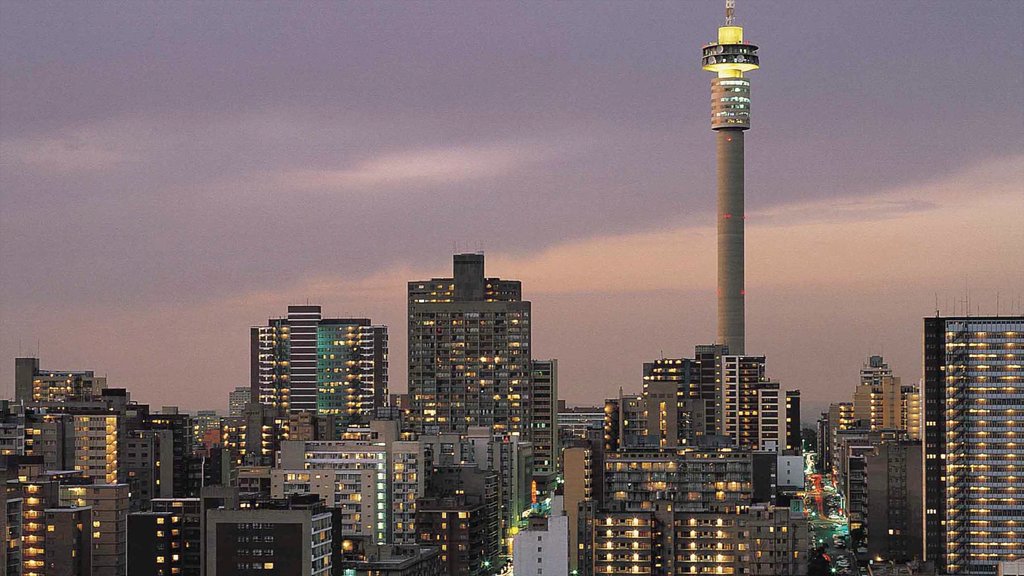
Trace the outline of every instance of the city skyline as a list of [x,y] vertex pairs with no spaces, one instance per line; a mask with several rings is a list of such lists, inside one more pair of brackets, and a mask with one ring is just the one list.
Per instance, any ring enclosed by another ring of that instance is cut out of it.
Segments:
[[[693,48],[711,40],[708,23],[721,23],[720,2],[703,4],[545,8],[543,18],[523,7],[473,8],[458,4],[364,13],[355,8],[322,8],[319,20],[270,8],[220,19],[198,7],[185,15],[149,5],[122,13],[4,4],[0,58],[0,186],[3,190],[0,354],[7,358],[0,387],[13,396],[12,357],[39,353],[44,365],[91,368],[151,403],[206,409],[204,393],[213,382],[227,392],[247,381],[247,328],[288,305],[310,301],[341,316],[369,317],[392,328],[392,390],[404,389],[405,282],[443,274],[451,253],[483,247],[494,275],[519,279],[535,308],[535,358],[560,358],[560,395],[574,404],[641,383],[641,364],[659,355],[678,356],[714,339],[713,164],[708,156],[706,77],[696,66]],[[738,23],[751,27],[773,63],[756,80],[757,117],[748,152],[748,349],[767,356],[773,378],[802,391],[807,415],[831,401],[830,386],[847,384],[867,355],[881,353],[908,385],[921,377],[920,319],[970,290],[973,313],[993,314],[998,293],[1005,314],[1024,291],[1024,228],[1020,226],[1024,115],[1016,102],[1024,77],[1003,74],[1002,60],[1020,61],[1022,7],[1009,2],[984,11],[961,3],[873,5],[873,9],[813,4],[743,4]],[[291,230],[306,216],[322,228],[332,214],[343,220],[355,242],[343,235],[291,261],[289,250],[315,239],[300,230],[274,246],[260,245],[255,223],[278,217]],[[247,37],[228,25],[243,16],[259,31],[312,29],[301,42],[281,37],[276,51],[246,56]],[[995,76],[1007,84],[985,108],[970,99],[970,85]],[[327,78],[331,40],[353,48],[340,59],[340,79]],[[485,52],[440,66],[464,43]],[[958,232],[989,248],[980,255],[967,243],[941,244]],[[140,48],[137,57],[114,52],[118,40]],[[537,49],[519,45],[516,31],[533,33]],[[426,31],[401,44],[402,33],[424,22]],[[365,77],[372,62],[379,62],[388,78]],[[376,51],[353,46],[371,38],[385,39]],[[406,89],[375,102],[391,81]],[[1010,130],[992,132],[991,109]],[[608,334],[619,335],[614,356],[606,352]],[[107,37],[104,17],[123,24]],[[915,65],[914,85],[907,85],[907,60]],[[369,31],[347,30],[345,16]]]

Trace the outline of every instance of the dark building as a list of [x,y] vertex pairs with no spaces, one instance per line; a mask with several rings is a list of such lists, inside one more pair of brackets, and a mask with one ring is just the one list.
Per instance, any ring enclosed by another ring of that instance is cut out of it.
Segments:
[[419,543],[441,548],[440,558],[449,576],[482,576],[493,573],[492,567],[497,567],[498,554],[497,539],[487,537],[494,532],[489,527],[489,511],[480,497],[464,495],[436,498],[422,498],[417,501],[416,523]]
[[447,576],[446,566],[441,559],[441,551],[439,547],[408,545],[404,546],[386,545],[377,545],[365,540],[359,542],[360,548],[346,555],[346,559],[339,561],[334,573],[352,576]]
[[93,537],[94,519],[92,507],[71,507],[49,508],[45,510],[44,515],[46,529],[42,553],[44,566],[40,571],[38,564],[38,556],[33,560],[26,560],[24,576],[42,575],[49,576],[93,576],[94,572],[93,555]]
[[800,397],[800,390],[790,390],[785,392],[785,450],[802,452]]
[[866,455],[866,480],[868,502],[866,532],[868,553],[871,558],[902,563],[923,559],[924,550],[923,469],[922,446],[919,441],[896,441],[881,442],[873,453]]
[[453,277],[408,282],[408,331],[409,393],[411,397],[411,418],[415,428],[429,433],[464,432],[471,426],[487,426],[498,432],[520,432],[525,440],[530,440],[529,409],[531,401],[531,302],[522,300],[521,282],[485,277],[483,254],[456,254]]
[[547,494],[555,485],[559,471],[560,442],[558,431],[558,414],[557,410],[558,390],[558,360],[533,360],[532,365],[532,389],[531,400],[528,405],[531,412],[530,418],[533,459],[534,477],[541,491]]
[[153,510],[148,512],[138,512],[128,515],[128,529],[130,536],[128,543],[128,574],[135,576],[199,576],[201,569],[201,554],[200,499],[153,499]]
[[167,576],[173,574],[182,574],[182,558],[180,554],[180,540],[173,533],[180,533],[181,519],[168,512],[136,512],[128,515],[128,529],[131,536],[128,545],[128,573],[134,576]]
[[206,514],[205,528],[206,554],[206,576],[263,576],[267,574],[286,574],[290,576],[329,576],[332,572],[332,528],[331,515],[316,495],[302,495],[286,500],[259,500],[242,502],[238,509],[210,509]]

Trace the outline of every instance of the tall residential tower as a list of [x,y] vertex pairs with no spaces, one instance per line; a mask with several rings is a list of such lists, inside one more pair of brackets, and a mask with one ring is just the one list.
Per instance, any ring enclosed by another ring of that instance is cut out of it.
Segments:
[[717,77],[712,80],[712,128],[716,133],[718,184],[717,234],[718,238],[718,343],[727,346],[730,354],[743,356],[745,335],[744,304],[744,131],[750,128],[750,82],[743,74],[759,68],[757,47],[744,41],[742,27],[734,25],[734,0],[726,0],[726,24],[718,29],[718,40],[703,47],[702,68],[716,73]]
[[283,414],[306,411],[340,416],[343,422],[366,420],[372,416],[376,408],[386,405],[388,396],[387,349],[387,328],[364,318],[322,318],[321,306],[313,305],[288,306],[287,318],[270,319],[266,325],[251,328],[251,400],[273,407]]

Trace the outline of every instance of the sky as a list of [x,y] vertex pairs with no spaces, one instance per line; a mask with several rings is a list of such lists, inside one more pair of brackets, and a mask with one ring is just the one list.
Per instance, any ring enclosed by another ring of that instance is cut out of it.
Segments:
[[[710,129],[710,74],[699,68],[700,47],[716,37],[724,1],[405,2],[0,2],[0,396],[13,396],[14,357],[39,354],[46,369],[92,369],[142,402],[193,409],[226,407],[228,390],[248,384],[248,328],[286,312],[287,304],[319,303],[328,316],[369,317],[390,327],[391,390],[406,390],[405,281],[449,275],[453,251],[485,251],[488,275],[519,279],[534,311],[534,357],[559,359],[560,396],[571,404],[592,404],[619,391],[639,392],[643,361],[689,354],[715,337],[714,136]],[[747,352],[767,355],[768,375],[805,397],[805,422],[829,402],[849,400],[866,356],[882,353],[906,384],[920,379],[922,317],[963,312],[994,314],[1024,311],[1024,2],[739,0],[736,18],[760,50],[762,69],[752,73],[752,128],[746,135]]]

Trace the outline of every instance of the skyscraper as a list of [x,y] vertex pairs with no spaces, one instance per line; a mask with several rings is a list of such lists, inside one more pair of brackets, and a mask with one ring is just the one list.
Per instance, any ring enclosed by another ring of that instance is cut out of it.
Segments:
[[408,282],[409,386],[413,424],[420,430],[439,432],[466,431],[469,426],[487,426],[497,432],[518,431],[528,438],[531,372],[531,302],[522,300],[520,281],[484,277],[484,254],[455,254],[453,277]]
[[1022,476],[1020,421],[1024,397],[1024,317],[937,317],[924,320],[925,428],[925,558],[935,562],[950,575],[995,575],[998,562],[1024,558],[1024,508],[1021,504]]
[[742,27],[734,25],[734,0],[726,0],[726,24],[718,29],[718,40],[703,47],[702,67],[717,74],[711,83],[712,99],[712,128],[716,133],[718,176],[718,204],[717,217],[718,239],[718,343],[727,346],[730,354],[741,355],[745,354],[744,284],[744,131],[750,128],[750,82],[743,74],[759,68],[757,47],[744,41]]
[[267,325],[251,328],[251,389],[253,398],[282,412],[314,411],[323,414],[337,414],[350,421],[371,417],[376,408],[385,405],[388,396],[387,347],[387,328],[364,318],[346,319],[323,318],[320,305],[288,306],[287,318],[270,319]]

